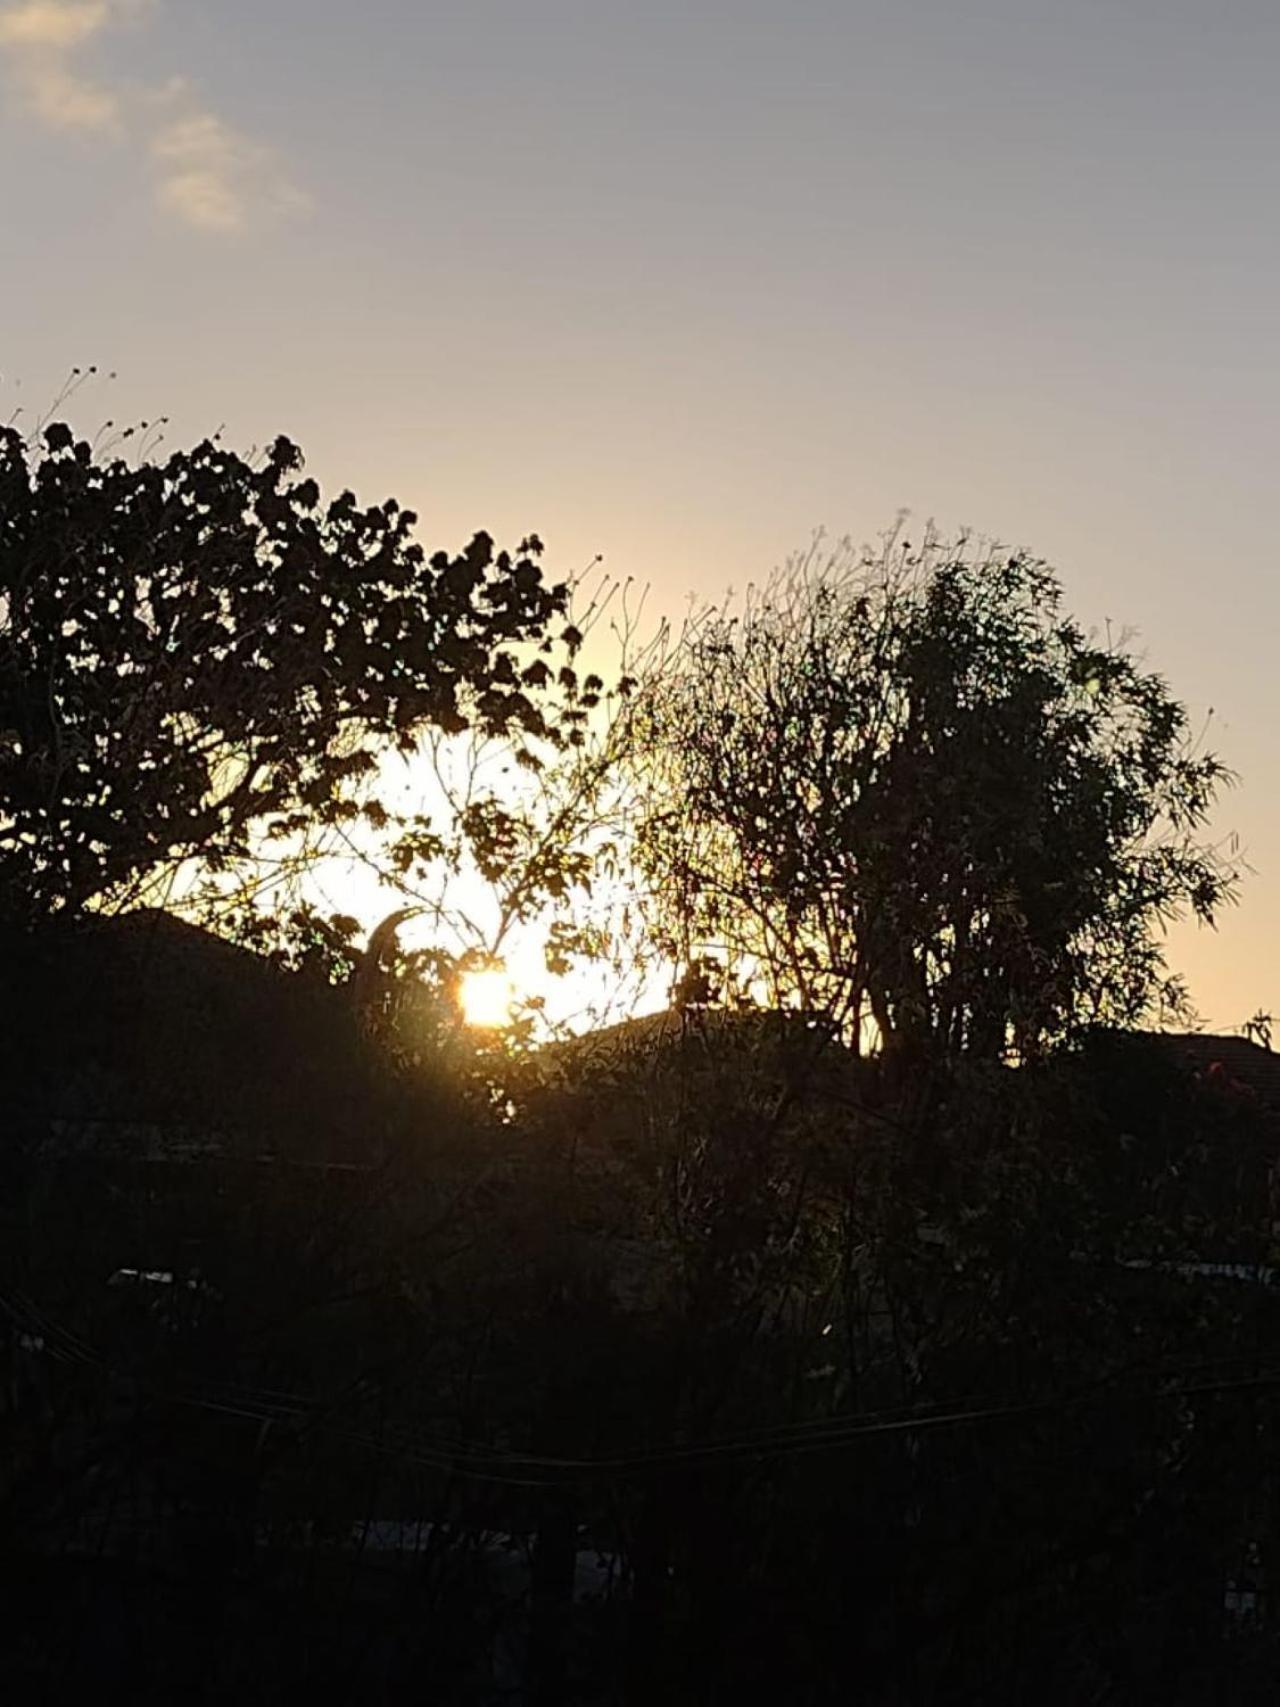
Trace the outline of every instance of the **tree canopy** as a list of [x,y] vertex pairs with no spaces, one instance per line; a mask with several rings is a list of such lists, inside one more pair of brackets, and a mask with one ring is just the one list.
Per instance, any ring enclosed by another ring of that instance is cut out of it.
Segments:
[[1207,921],[1231,894],[1234,871],[1200,836],[1225,767],[1189,741],[1187,711],[1121,641],[1091,637],[1063,611],[1058,578],[1038,559],[929,538],[919,548],[894,533],[878,555],[814,549],[749,596],[742,609],[715,608],[689,629],[674,665],[645,701],[639,852],[672,953],[687,960],[710,949],[772,1002],[798,1002],[834,1015],[852,1038],[985,1056],[1031,1052],[1085,1022],[1132,1023],[1182,993],[1163,965],[1161,927],[1184,909]]
[[0,916],[20,921],[132,894],[153,875],[195,856],[214,869],[245,856],[254,837],[286,835],[354,812],[349,791],[372,771],[379,748],[411,749],[423,730],[545,733],[536,672],[522,671],[509,645],[540,638],[566,601],[565,588],[544,581],[536,536],[509,554],[480,532],[462,554],[428,553],[414,536],[416,516],[393,501],[363,508],[348,490],[325,502],[315,481],[301,476],[302,453],[283,436],[253,461],[210,439],[158,461],[102,454],[56,422],[32,439],[9,427],[0,432]]
[[[609,688],[572,662],[597,645],[539,574],[536,540],[509,559],[481,536],[462,557],[424,557],[401,511],[322,503],[283,440],[254,467],[210,444],[148,468],[123,468],[55,429],[42,448],[6,438],[0,549],[0,1046],[14,1119],[0,1155],[0,1281],[15,1333],[0,1501],[29,1560],[62,1543],[137,1588],[109,1605],[168,1637],[143,1560],[198,1559],[172,1645],[189,1662],[189,1619],[226,1588],[230,1639],[186,1691],[224,1698],[280,1679],[370,1675],[369,1630],[459,1702],[488,1693],[496,1640],[524,1653],[531,1697],[562,1701],[567,1686],[626,1700],[847,1699],[852,1675],[868,1702],[1271,1699],[1274,1638],[1223,1594],[1250,1581],[1276,1447],[1274,1097],[1175,1041],[1095,1030],[1075,1048],[1044,1047],[1098,1019],[1134,1021],[1169,990],[1159,928],[1180,907],[1211,919],[1233,872],[1202,835],[1223,766],[1190,742],[1186,712],[1124,642],[1096,642],[1063,614],[1056,577],[1029,556],[891,538],[882,555],[801,559],[736,611],[714,610]],[[617,989],[631,948],[676,960],[675,1012],[538,1050],[462,1030],[446,977],[498,954],[527,926],[552,966],[590,958]],[[382,925],[322,911],[323,884],[268,911],[220,870],[320,822],[399,892]],[[3,930],[14,918],[125,903],[167,865],[204,862],[234,946],[158,913]],[[401,808],[371,768],[388,747],[412,754],[430,799]],[[494,1535],[528,1542],[529,1595],[484,1574]],[[101,1671],[100,1624],[73,1595],[73,1639],[47,1643]],[[610,1558],[601,1600],[576,1598],[578,1558],[588,1544]],[[714,1012],[735,985],[771,1012]],[[410,909],[431,928],[426,947],[396,941]],[[471,919],[471,878],[491,888],[489,917]],[[33,1591],[32,1631],[54,1630]]]

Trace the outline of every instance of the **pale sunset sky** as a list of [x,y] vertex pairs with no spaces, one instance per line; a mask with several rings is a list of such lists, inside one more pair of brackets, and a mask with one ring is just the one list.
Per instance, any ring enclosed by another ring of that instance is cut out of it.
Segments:
[[429,547],[461,545],[478,526],[509,542],[538,530],[553,569],[576,570],[601,551],[613,573],[650,583],[659,609],[758,579],[817,529],[871,539],[902,509],[1032,549],[1058,566],[1080,619],[1138,629],[1143,651],[1200,719],[1215,707],[1212,741],[1243,781],[1220,805],[1215,832],[1237,831],[1255,872],[1217,934],[1178,930],[1172,948],[1207,1021],[1223,1029],[1280,1002],[1280,809],[1275,722],[1280,703],[1280,600],[1274,503],[1280,434],[1280,4],[1271,0],[427,0],[0,0],[0,418],[39,416],[71,364],[96,362],[120,377],[75,399],[78,426],[168,413],[175,444],[224,426],[240,449],[287,431],[323,482],[413,505]]

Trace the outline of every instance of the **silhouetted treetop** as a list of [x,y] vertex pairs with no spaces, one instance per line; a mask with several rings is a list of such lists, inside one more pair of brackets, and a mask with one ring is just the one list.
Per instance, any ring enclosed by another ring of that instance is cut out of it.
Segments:
[[1121,641],[1091,637],[1063,611],[1057,577],[1036,558],[928,538],[917,547],[894,535],[876,557],[844,549],[798,559],[736,608],[713,610],[690,629],[673,668],[647,698],[639,850],[673,954],[687,962],[712,947],[735,975],[755,976],[773,1001],[829,1010],[853,1034],[909,1047],[999,1057],[1011,1046],[1024,1056],[1083,1023],[1131,1023],[1183,994],[1163,965],[1162,928],[1184,910],[1208,922],[1234,889],[1233,866],[1202,834],[1226,767],[1189,738],[1187,711]]
[[343,792],[373,769],[378,748],[410,749],[424,728],[546,734],[543,714],[508,645],[538,639],[565,604],[565,588],[544,582],[536,535],[508,554],[481,532],[461,554],[427,553],[413,535],[417,517],[391,500],[366,508],[347,490],[326,503],[315,480],[301,477],[302,453],[284,436],[252,463],[214,440],[139,465],[99,454],[60,422],[36,439],[0,430],[0,917],[40,916],[120,893],[174,862],[197,855],[215,869],[247,852],[250,830],[286,832],[319,815],[344,813]]

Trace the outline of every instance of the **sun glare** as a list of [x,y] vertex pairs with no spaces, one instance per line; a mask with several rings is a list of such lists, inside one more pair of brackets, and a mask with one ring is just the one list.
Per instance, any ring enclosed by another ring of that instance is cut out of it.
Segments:
[[510,1024],[514,993],[512,982],[506,972],[496,968],[472,970],[463,976],[460,986],[460,1001],[464,1018],[469,1025],[479,1028],[494,1029]]

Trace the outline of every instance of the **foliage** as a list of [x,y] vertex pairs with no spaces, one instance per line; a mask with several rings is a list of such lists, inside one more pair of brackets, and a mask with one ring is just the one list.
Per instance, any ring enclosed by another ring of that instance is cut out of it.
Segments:
[[1095,641],[1062,612],[1060,583],[1041,561],[927,539],[918,549],[893,532],[878,555],[811,550],[750,596],[742,610],[713,609],[691,627],[665,680],[646,698],[638,850],[670,950],[685,961],[710,949],[756,977],[766,999],[832,1013],[855,1040],[997,1058],[1011,1047],[1025,1056],[1085,1023],[1133,1023],[1182,994],[1165,972],[1159,933],[1184,908],[1208,922],[1233,890],[1234,870],[1199,838],[1225,767],[1187,742],[1187,712],[1121,643]]
[[[253,858],[233,868],[196,873],[183,894],[182,911],[292,970],[312,971],[334,983],[368,982],[374,960],[383,961],[377,981],[385,1037],[399,1031],[396,1049],[444,1048],[455,1054],[459,980],[469,970],[496,967],[513,979],[513,1018],[500,1041],[506,1053],[577,1023],[598,1023],[623,1011],[647,974],[647,961],[620,934],[630,876],[623,854],[629,798],[624,759],[634,732],[629,706],[635,625],[623,588],[590,572],[570,585],[562,631],[515,649],[521,681],[537,699],[541,729],[425,729],[410,750],[384,754],[361,793],[359,814],[283,846],[256,847]],[[619,592],[609,636],[596,633]],[[372,954],[378,934],[393,925],[393,939]],[[652,642],[646,648],[651,676],[661,666]],[[580,666],[581,653],[591,653],[597,669]]]
[[[762,1677],[814,1700],[843,1699],[853,1674],[868,1701],[1137,1699],[1162,1690],[1191,1703],[1232,1666],[1222,1639],[1222,1585],[1267,1523],[1266,1455],[1280,1425],[1268,1356],[1276,1315],[1263,1268],[1272,1251],[1271,1124],[1212,1077],[1192,1079],[1165,1046],[1100,1034],[1077,1051],[1021,1068],[950,1060],[903,1078],[891,1058],[859,1060],[794,1021],[710,1013],[603,1051],[584,1042],[564,1092],[559,1122],[581,1136],[575,1157],[614,1240],[613,1274],[632,1278],[626,1316],[651,1323],[645,1391],[629,1404],[627,1428],[652,1441],[712,1440],[714,1449],[625,1489],[637,1647],[650,1666],[650,1699],[731,1699]],[[1175,1614],[1186,1641],[1151,1640],[1141,1622]]]
[[[1280,1433],[1271,1362],[1274,1126],[1238,1087],[1087,1022],[1137,1016],[1164,984],[1156,930],[1180,903],[1211,917],[1231,874],[1197,839],[1222,767],[1185,747],[1185,713],[1122,646],[1095,645],[1059,613],[1056,580],[1036,562],[891,541],[879,560],[803,561],[738,616],[711,612],[673,653],[653,650],[636,696],[576,667],[587,621],[547,638],[564,597],[540,587],[533,558],[424,563],[385,509],[371,568],[352,511],[330,524],[277,447],[274,476],[201,446],[167,476],[104,465],[55,436],[47,456],[23,462],[29,534],[4,533],[4,566],[30,561],[36,609],[81,627],[44,645],[7,592],[0,687],[37,732],[5,747],[0,875],[40,913],[122,898],[167,861],[202,856],[225,942],[147,914],[6,933],[4,1045],[19,1138],[5,1158],[3,1304],[22,1334],[6,1425],[8,1524],[29,1552],[69,1536],[114,1564],[133,1523],[191,1524],[195,1607],[225,1588],[223,1660],[186,1692],[221,1697],[264,1681],[373,1677],[362,1619],[451,1700],[491,1699],[495,1639],[527,1621],[530,1696],[563,1701],[590,1632],[598,1698],[712,1702],[764,1696],[866,1701],[1205,1700],[1231,1671],[1220,1620],[1229,1551],[1255,1521]],[[460,1027],[450,980],[532,930],[553,969],[623,945],[582,913],[596,885],[627,884],[627,790],[643,785],[638,847],[678,976],[669,1013],[540,1050]],[[288,850],[318,820],[396,902],[376,929],[296,892],[269,911],[221,879],[262,841]],[[216,487],[209,524],[166,522],[160,570],[128,580],[153,482],[161,496]],[[474,1569],[493,1534],[533,1539],[530,1597],[496,1596]],[[622,1605],[573,1606],[575,1550],[592,1539],[614,1558]],[[413,1573],[360,1564],[372,1518],[418,1531]],[[75,744],[83,749],[41,818],[20,785]],[[59,503],[96,550],[40,568]],[[339,639],[288,642],[272,627],[314,602]],[[228,480],[277,570],[236,555]],[[394,798],[377,744],[402,752],[428,798]],[[420,651],[406,662],[377,613],[404,605]],[[266,1605],[273,1670],[264,1672],[244,1623]],[[47,730],[32,711],[38,665],[58,688]],[[180,838],[152,821],[169,784]],[[751,1009],[751,984],[801,1011]],[[183,539],[210,546],[191,574],[178,561]],[[312,564],[297,604],[285,562]],[[850,1049],[874,1026],[896,1050]]]
[[[135,1486],[153,1476],[191,1520],[279,1537],[304,1526],[314,1538],[298,1559],[298,1631],[330,1640],[319,1561],[356,1573],[364,1518],[422,1520],[423,1611],[381,1609],[389,1628],[435,1642],[455,1627],[445,1604],[478,1617],[487,1591],[455,1573],[484,1534],[583,1533],[617,1560],[620,1604],[577,1608],[574,1625],[601,1638],[592,1681],[606,1694],[630,1665],[635,1700],[739,1700],[752,1681],[814,1701],[846,1699],[851,1675],[867,1700],[1207,1700],[1235,1662],[1221,1638],[1222,1587],[1278,1442],[1271,1290],[1212,1270],[1214,1259],[1256,1265],[1270,1256],[1272,1127],[1217,1074],[1189,1080],[1158,1048],[1106,1036],[1027,1067],[950,1060],[904,1075],[893,1058],[859,1059],[801,1017],[695,1007],[532,1056],[515,1110],[412,1093],[411,1075],[377,1074],[344,1120],[346,1166],[317,1168],[310,1102],[277,1130],[284,1168],[151,1166],[144,1190],[117,1167],[67,1166],[54,1192],[33,1186],[5,1255],[24,1328],[128,1370],[138,1386],[136,1421],[82,1444],[69,1419],[102,1406],[100,1377],[76,1362],[51,1366],[57,1444],[75,1473],[43,1457],[33,1416],[24,1447],[40,1469],[20,1508],[89,1476],[88,1545],[128,1546]],[[140,1288],[102,1287],[117,1263],[185,1274],[194,1260],[216,1295],[208,1322],[166,1327]],[[304,1087],[334,1051],[327,1022],[297,1053]],[[288,1578],[284,1545],[241,1563],[252,1583]],[[82,1033],[30,1017],[75,1065]],[[305,1644],[287,1631],[271,1639],[281,1663]],[[13,967],[13,1004],[30,1001],[31,979]],[[108,979],[74,981],[110,1009]],[[1146,1616],[1181,1632],[1170,1644],[1143,1629]],[[230,1576],[201,1540],[209,1577]],[[466,1642],[483,1657],[486,1622]],[[42,1533],[64,1533],[56,1506]]]
[[126,900],[157,875],[195,857],[214,869],[245,856],[256,841],[306,836],[318,825],[353,822],[361,809],[352,795],[373,771],[381,746],[409,751],[425,728],[549,734],[534,682],[522,676],[508,645],[542,637],[567,595],[543,582],[536,536],[510,556],[481,532],[461,555],[427,554],[414,537],[415,515],[391,501],[365,508],[347,491],[325,503],[314,480],[299,478],[301,452],[283,437],[255,464],[211,440],[157,462],[101,456],[57,422],[35,443],[8,427],[0,435],[0,913],[13,918]]

